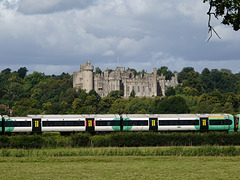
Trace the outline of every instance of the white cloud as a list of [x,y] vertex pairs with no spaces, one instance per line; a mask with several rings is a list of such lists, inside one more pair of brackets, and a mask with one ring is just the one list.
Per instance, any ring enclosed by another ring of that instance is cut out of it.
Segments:
[[[38,65],[34,65],[33,68],[34,69],[35,69],[39,72],[43,72],[47,75],[51,75],[53,74],[58,75],[63,73],[64,72],[71,72],[72,75],[72,72],[76,70],[76,67],[71,65],[48,65],[36,64]],[[65,71],[62,70],[64,69]],[[29,73],[31,73],[30,71]]]
[[206,13],[208,12],[208,9],[209,7],[207,3],[203,3],[202,1],[198,1],[187,0],[179,2],[177,6],[177,10],[182,14],[192,19],[195,24],[200,26],[207,25],[208,17]]
[[[11,66],[11,64],[28,65],[32,68],[38,71],[36,68],[41,69],[41,65],[50,67],[46,70],[50,73],[50,69],[56,73],[54,66],[60,66],[62,71],[68,71],[75,65],[78,70],[79,65],[89,59],[96,64],[114,65],[118,66],[116,60],[119,56],[122,59],[120,65],[139,67],[140,70],[146,68],[151,71],[154,66],[168,65],[175,69],[190,64],[200,66],[198,62],[215,61],[221,60],[227,64],[230,61],[239,59],[240,55],[238,48],[240,44],[239,35],[228,27],[224,26],[215,26],[217,31],[223,40],[217,40],[213,37],[209,44],[206,42],[207,36],[207,6],[201,2],[189,0],[171,0],[167,1],[159,0],[95,0],[91,1],[83,0],[44,0],[40,1],[32,0],[4,0],[0,2],[0,48],[1,50],[0,59],[2,66]],[[221,22],[214,21],[214,25]]]
[[107,56],[113,56],[115,54],[114,51],[110,50],[103,53],[105,54],[102,55]]
[[119,43],[117,47],[117,51],[118,50],[125,56],[136,56],[141,53],[141,52],[144,48],[145,47],[148,45],[150,39],[149,37],[145,37],[142,39],[138,40],[127,38],[122,39]]
[[90,5],[94,3],[94,0],[89,1],[85,0],[44,0],[38,1],[40,0],[19,0],[19,2],[18,11],[24,14],[40,14],[51,13],[60,11],[64,11],[74,9],[81,9],[85,8]]

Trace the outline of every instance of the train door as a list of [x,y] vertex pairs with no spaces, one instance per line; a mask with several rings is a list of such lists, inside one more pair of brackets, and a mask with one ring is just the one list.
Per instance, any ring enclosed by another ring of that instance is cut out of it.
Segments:
[[234,129],[235,131],[239,131],[239,116],[234,116]]
[[41,119],[32,119],[32,132],[41,132]]
[[86,118],[86,131],[89,132],[94,132],[95,130],[95,122],[94,118]]
[[149,118],[149,130],[152,131],[157,131],[158,129],[158,118]]
[[208,131],[208,126],[209,128],[208,123],[208,118],[200,118],[200,130],[203,131]]
[[0,121],[1,127],[2,131],[1,129],[1,134],[3,134],[4,136],[5,132],[5,119],[6,118],[2,117],[2,121]]

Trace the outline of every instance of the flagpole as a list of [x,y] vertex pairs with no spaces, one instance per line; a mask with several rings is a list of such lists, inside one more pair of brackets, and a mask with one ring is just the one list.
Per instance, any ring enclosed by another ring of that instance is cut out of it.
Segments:
[[118,67],[120,67],[120,58],[118,58]]

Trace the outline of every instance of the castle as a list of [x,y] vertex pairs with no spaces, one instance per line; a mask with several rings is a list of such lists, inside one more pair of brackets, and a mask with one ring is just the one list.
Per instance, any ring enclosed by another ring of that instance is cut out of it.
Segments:
[[156,67],[153,69],[153,73],[146,73],[139,75],[134,75],[133,71],[128,70],[126,71],[124,67],[117,67],[115,71],[106,70],[102,73],[93,75],[95,74],[93,73],[94,67],[89,60],[87,61],[86,65],[80,65],[80,71],[76,72],[73,72],[73,87],[79,89],[84,89],[88,92],[93,89],[102,97],[106,97],[111,91],[122,90],[126,98],[130,96],[130,94],[134,89],[135,96],[142,97],[146,97],[165,96],[165,93],[168,87],[175,87],[178,85],[177,76],[177,72],[171,80],[166,80],[164,76],[158,76]]

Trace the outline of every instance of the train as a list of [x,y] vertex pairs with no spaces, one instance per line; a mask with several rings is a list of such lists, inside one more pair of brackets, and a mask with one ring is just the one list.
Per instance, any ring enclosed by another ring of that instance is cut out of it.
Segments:
[[65,133],[86,132],[92,133],[99,132],[116,132],[139,131],[171,132],[186,132],[191,131],[195,132],[218,131],[235,132],[240,131],[239,122],[240,114],[234,116],[230,114],[81,114],[77,115],[28,115],[24,117],[10,117],[3,114],[0,118],[0,134],[23,133],[32,133],[55,132]]

